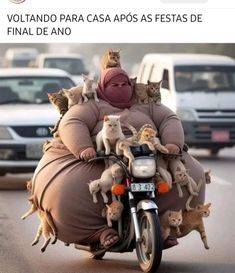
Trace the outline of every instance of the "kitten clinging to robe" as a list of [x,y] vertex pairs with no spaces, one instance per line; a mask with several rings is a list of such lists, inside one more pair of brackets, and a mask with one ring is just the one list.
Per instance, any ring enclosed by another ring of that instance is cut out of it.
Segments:
[[54,128],[49,127],[50,133],[52,133],[54,137],[58,137],[58,128],[61,120],[64,115],[68,110],[68,99],[65,95],[64,97],[64,93],[61,89],[60,91],[51,93],[47,93],[48,97],[49,100],[56,109],[60,114],[60,118],[59,119],[55,125]]
[[107,219],[107,223],[109,227],[112,227],[112,221],[118,221],[120,219],[122,212],[124,208],[123,204],[120,201],[116,200],[109,205],[107,203],[106,206],[102,211],[102,216],[106,218]]
[[178,211],[166,211],[161,217],[160,215],[160,220],[162,235],[163,240],[164,240],[170,235],[171,231],[171,227],[175,227],[177,236],[178,235],[179,237],[181,233],[179,228],[182,223],[182,210]]
[[31,215],[35,212],[37,211],[40,222],[36,236],[32,244],[32,246],[38,243],[41,236],[42,234],[44,238],[44,243],[41,249],[43,253],[46,249],[51,240],[51,235],[55,236],[54,237],[54,241],[53,239],[52,244],[55,244],[57,240],[57,229],[55,225],[51,215],[49,211],[45,210],[45,211],[38,209],[34,201],[33,197],[31,197],[28,199],[31,205],[30,209],[22,216],[21,217],[22,220],[26,219],[27,217]]
[[181,161],[180,159],[173,159],[169,161],[169,169],[173,177],[173,178],[178,190],[179,196],[181,199],[183,196],[183,192],[181,188],[182,186],[186,187],[190,195],[186,203],[186,210],[188,211],[193,209],[190,206],[190,202],[191,202],[194,196],[198,196],[200,190],[202,185],[203,181],[201,178],[198,183],[198,185],[194,180],[189,174],[184,165]]
[[203,220],[204,217],[208,217],[210,214],[209,206],[210,208],[211,204],[212,203],[207,203],[209,204],[201,205],[197,205],[196,208],[190,211],[183,211],[182,216],[183,214],[183,219],[182,223],[180,227],[180,233],[179,235],[173,226],[171,229],[171,235],[178,237],[182,237],[185,236],[194,230],[198,231],[200,235],[203,242],[205,248],[209,250],[209,247],[207,241],[206,233],[204,225]]
[[117,184],[121,183],[124,176],[124,172],[122,168],[116,163],[115,163],[105,170],[104,171],[99,179],[92,181],[88,183],[89,187],[89,190],[93,197],[93,202],[96,203],[98,202],[96,194],[100,192],[103,198],[104,203],[108,202],[107,192],[111,190],[113,184]]

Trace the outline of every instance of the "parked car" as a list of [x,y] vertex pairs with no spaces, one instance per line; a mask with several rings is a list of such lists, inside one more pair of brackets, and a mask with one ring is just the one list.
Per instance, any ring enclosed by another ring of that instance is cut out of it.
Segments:
[[72,88],[75,84],[69,74],[61,70],[53,69],[38,69],[34,68],[28,69],[24,68],[12,69],[0,69],[0,175],[4,175],[8,172],[13,173],[24,173],[33,171],[42,155],[42,146],[45,140],[52,138],[48,128],[49,126],[53,127],[59,117],[59,114],[49,101],[46,92],[55,92],[62,88]]
[[178,114],[182,121],[185,133],[185,141],[189,146],[199,148],[206,148],[210,149],[211,154],[217,154],[220,149],[226,147],[231,147],[235,145],[235,60],[226,56],[195,54],[149,54],[144,56],[138,74],[138,81],[146,84],[148,80],[153,81],[159,81],[163,79],[161,91],[162,103],[166,105]]
[[4,58],[4,67],[12,68],[17,67],[31,67],[35,66],[35,62],[39,54],[37,49],[35,48],[9,48],[6,52]]
[[88,74],[88,70],[85,66],[84,59],[82,55],[76,54],[58,54],[48,53],[46,54],[40,54],[37,61],[37,64],[39,68],[56,68],[61,69],[71,74],[72,78],[77,85],[82,84],[83,84],[83,81],[82,74]]

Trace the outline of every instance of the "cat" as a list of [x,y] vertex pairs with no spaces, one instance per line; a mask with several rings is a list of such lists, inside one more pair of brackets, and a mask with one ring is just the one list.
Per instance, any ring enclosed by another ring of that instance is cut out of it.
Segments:
[[118,184],[122,182],[124,176],[124,172],[122,168],[116,163],[112,165],[102,173],[101,178],[90,182],[89,184],[88,182],[89,190],[90,192],[93,197],[93,202],[96,203],[98,202],[96,194],[100,192],[103,198],[104,203],[108,203],[108,198],[106,193],[111,190],[113,184]]
[[130,81],[132,89],[134,90],[136,82],[137,82],[137,77],[133,78],[130,78]]
[[179,196],[181,199],[183,196],[183,192],[181,188],[182,186],[186,186],[190,195],[186,203],[186,209],[187,211],[191,210],[190,203],[194,196],[198,196],[200,190],[202,185],[203,181],[201,178],[198,183],[198,184],[195,182],[193,178],[189,175],[188,171],[183,164],[180,159],[174,159],[169,161],[169,169],[173,177],[173,178],[178,190]]
[[179,237],[181,234],[181,232],[179,228],[182,223],[183,218],[182,217],[182,210],[178,211],[171,211],[167,210],[161,217],[160,215],[160,219],[162,238],[163,240],[167,240],[165,239],[170,235],[171,231],[171,227],[173,227],[176,229],[176,233]]
[[94,80],[83,74],[82,75],[84,83],[83,86],[82,95],[84,102],[87,102],[90,98],[94,97],[95,101],[98,102],[99,102],[99,100],[97,96],[97,92],[96,91],[94,87],[93,89]]
[[172,177],[169,171],[168,170],[168,162],[161,157],[157,157],[157,169],[160,177],[159,178],[160,181],[163,181],[167,183],[169,187],[170,190],[172,187]]
[[118,67],[121,68],[120,59],[120,50],[121,49],[117,50],[108,49],[103,56],[101,60],[101,67],[102,71],[108,68]]
[[149,97],[149,101],[152,102],[156,102],[154,103],[160,104],[161,102],[161,96],[160,89],[162,81],[162,80],[158,82],[152,82],[148,80],[147,85],[147,93]]
[[61,120],[64,115],[68,110],[68,100],[64,95],[64,93],[61,89],[60,91],[52,93],[47,93],[48,98],[49,100],[56,109],[60,114],[60,118],[59,119],[53,128],[49,127],[50,133],[53,134],[54,137],[58,137],[58,128]]
[[106,155],[110,154],[112,148],[116,149],[116,144],[118,140],[126,138],[125,137],[121,129],[120,116],[110,115],[106,116],[104,116],[104,120],[102,130],[97,134],[96,139],[97,151],[101,151],[104,145]]
[[54,237],[54,241],[53,239],[52,244],[55,244],[57,240],[58,235],[57,234],[57,229],[52,218],[50,213],[47,211],[43,211],[38,209],[38,215],[40,220],[40,224],[35,238],[33,242],[32,241],[32,246],[36,245],[38,243],[41,236],[42,234],[44,237],[44,243],[41,249],[41,252],[44,252],[46,249],[51,240],[51,235],[55,236]]
[[156,130],[152,128],[144,128],[142,132],[139,140],[139,144],[146,144],[148,145],[150,150],[155,151],[156,149],[160,151],[160,152],[167,153],[169,152],[167,148],[160,144],[160,141],[158,137],[157,139],[157,130]]
[[63,92],[64,96],[68,99],[68,109],[69,109],[73,106],[77,104],[82,104],[83,100],[82,99],[83,86],[76,86],[69,89],[63,89]]
[[129,169],[134,158],[133,154],[132,154],[130,146],[136,144],[137,144],[137,137],[138,133],[136,129],[131,125],[128,123],[124,123],[123,126],[128,128],[132,133],[132,136],[127,138],[118,140],[116,144],[116,154],[124,156],[124,158],[128,159],[129,167]]
[[135,83],[134,88],[134,94],[136,98],[137,102],[138,103],[143,104],[147,104],[149,103],[149,99],[147,91],[147,85],[142,83]]
[[32,196],[31,195],[28,199],[30,205],[31,203],[31,206],[27,212],[21,216],[21,219],[24,220],[29,216],[36,212],[38,210],[36,205]]
[[52,93],[47,93],[48,98],[49,100],[56,109],[60,114],[60,115],[64,115],[68,110],[68,100],[64,95],[63,91],[61,89],[60,91]]
[[32,178],[27,181],[26,182],[26,187],[29,193],[30,192],[31,193],[33,185]]
[[211,170],[207,171],[205,173],[205,178],[206,184],[210,184],[211,182]]
[[32,244],[32,246],[38,243],[39,240],[42,234],[44,235],[45,241],[41,249],[41,250],[43,253],[46,249],[51,239],[51,238],[50,234],[54,235],[54,239],[52,243],[53,244],[55,244],[57,240],[57,230],[54,223],[50,213],[47,211],[43,211],[38,209],[33,199],[33,197],[29,197],[28,199],[31,204],[31,206],[29,210],[23,215],[21,217],[22,220],[24,220],[29,216],[36,212],[37,210],[40,221],[40,224],[35,238]]
[[209,250],[208,242],[207,244],[207,239],[204,225],[203,221],[203,217],[208,217],[210,214],[209,206],[210,208],[211,204],[212,203],[208,203],[208,204],[196,206],[194,210],[188,211],[183,211],[183,221],[180,227],[180,234],[181,232],[180,236],[175,229],[176,228],[171,228],[171,235],[178,237],[182,237],[188,235],[191,231],[195,230],[199,232],[205,248]]
[[124,207],[121,201],[115,200],[110,205],[106,204],[106,206],[102,211],[102,216],[106,218],[107,220],[108,227],[112,227],[112,221],[118,221],[120,219],[122,212],[124,208]]

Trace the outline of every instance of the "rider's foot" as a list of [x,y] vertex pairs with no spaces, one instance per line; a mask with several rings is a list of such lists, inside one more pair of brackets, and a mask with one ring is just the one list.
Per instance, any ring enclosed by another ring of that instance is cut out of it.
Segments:
[[101,246],[105,248],[109,248],[114,245],[119,241],[119,237],[117,231],[113,229],[110,228],[105,230],[101,233],[100,240],[100,242]]
[[167,249],[177,245],[179,244],[176,237],[172,236],[169,235],[165,240],[163,244],[163,249]]

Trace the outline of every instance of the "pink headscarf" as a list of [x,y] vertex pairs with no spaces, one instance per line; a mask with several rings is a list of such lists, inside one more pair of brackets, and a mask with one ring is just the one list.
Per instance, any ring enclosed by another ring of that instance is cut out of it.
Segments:
[[104,70],[101,75],[99,82],[98,81],[97,92],[99,97],[104,100],[111,104],[112,106],[120,108],[126,108],[130,107],[133,103],[133,93],[131,83],[129,78],[126,72],[120,68],[110,68],[105,70]]

